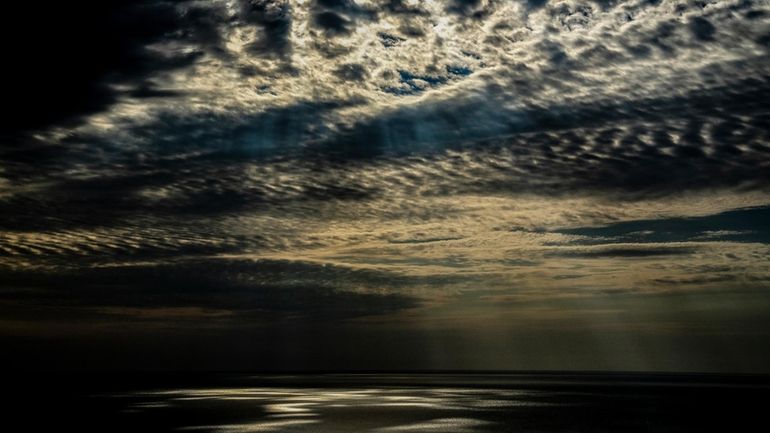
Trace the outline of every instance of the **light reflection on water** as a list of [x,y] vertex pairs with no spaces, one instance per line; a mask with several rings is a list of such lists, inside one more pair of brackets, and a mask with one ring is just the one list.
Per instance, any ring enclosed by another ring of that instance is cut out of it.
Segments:
[[321,388],[233,388],[229,389],[185,389],[135,393],[116,396],[134,400],[125,409],[131,412],[168,410],[169,408],[182,409],[194,402],[226,403],[241,421],[216,424],[184,425],[176,429],[183,431],[238,432],[335,432],[358,431],[385,432],[467,432],[496,431],[495,412],[507,411],[513,408],[551,406],[555,403],[535,400],[541,392],[516,390],[436,388],[432,389],[412,388],[333,389]]
[[[344,376],[334,375],[282,377],[211,376],[161,379],[137,377],[140,382],[110,385],[81,399],[64,401],[52,395],[49,406],[41,405],[37,393],[30,408],[45,407],[48,411],[63,406],[56,414],[66,417],[79,433],[102,432],[107,425],[112,433],[218,432],[223,433],[251,432],[376,433],[400,432],[493,433],[550,433],[565,432],[648,433],[754,431],[770,431],[770,418],[766,418],[766,402],[770,400],[770,377],[746,376],[623,374],[591,374],[577,376],[562,374],[542,375],[478,375]],[[58,431],[39,428],[29,431]],[[45,417],[38,424],[47,425]]]

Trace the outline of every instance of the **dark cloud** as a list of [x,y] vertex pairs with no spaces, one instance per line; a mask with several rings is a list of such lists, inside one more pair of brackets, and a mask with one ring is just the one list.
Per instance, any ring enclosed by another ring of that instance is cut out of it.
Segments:
[[448,0],[446,8],[447,12],[458,14],[462,16],[474,19],[482,19],[488,16],[492,12],[495,7],[495,1],[479,0]]
[[391,14],[401,15],[422,16],[427,16],[431,13],[417,5],[410,5],[402,0],[384,0],[381,7],[383,8]]
[[190,2],[178,2],[182,7],[177,11],[175,23],[179,30],[170,29],[165,35],[167,39],[177,39],[189,42],[218,57],[229,58],[228,54],[224,47],[224,35],[229,18],[228,14],[222,9],[211,5],[197,4]]
[[[740,209],[699,217],[647,218],[657,213],[633,203],[637,198],[682,216],[705,213],[688,200],[692,192],[729,199],[713,208],[759,202],[770,187],[770,79],[765,52],[769,39],[765,7],[755,2],[560,1],[526,0],[513,5],[495,0],[448,0],[444,2],[317,0],[302,3],[283,0],[195,1],[117,1],[94,5],[78,1],[10,5],[3,19],[6,42],[6,109],[0,159],[0,333],[69,337],[70,328],[103,336],[102,329],[127,326],[126,335],[161,330],[184,341],[196,340],[196,330],[213,328],[260,351],[272,342],[282,354],[262,365],[283,365],[277,359],[309,364],[338,346],[343,354],[358,354],[361,340],[388,352],[403,346],[371,337],[375,328],[421,333],[409,321],[438,329],[450,322],[475,343],[481,333],[468,331],[465,322],[529,334],[564,304],[566,327],[584,316],[592,339],[609,315],[626,314],[614,327],[659,326],[654,315],[630,323],[625,317],[643,304],[587,306],[592,302],[652,302],[644,308],[655,315],[663,306],[680,326],[682,303],[655,303],[661,293],[689,299],[693,311],[715,311],[767,282],[764,253],[770,241],[768,207]],[[427,341],[458,341],[442,329],[402,353],[418,353]],[[283,334],[326,326],[323,340],[308,334],[286,341]],[[359,340],[341,341],[338,331],[347,326],[361,332]],[[298,361],[297,350],[315,344],[314,359]],[[238,331],[263,335],[258,346]],[[124,342],[89,345],[92,353]],[[759,317],[767,307],[740,308]],[[258,257],[297,258],[304,261],[245,259]],[[534,365],[565,356],[539,356]],[[487,352],[496,360],[501,342]]]
[[691,255],[697,250],[690,247],[651,247],[643,246],[641,247],[615,247],[599,248],[587,250],[561,250],[546,253],[546,257],[583,258],[595,259],[604,258],[644,258],[649,257],[672,256]]
[[544,7],[548,2],[548,0],[526,0],[526,2],[527,6],[531,9],[536,9]]
[[[88,221],[89,205],[100,205],[102,209],[96,219],[111,221],[110,215],[149,211],[147,199],[136,195],[143,189],[190,181],[182,194],[200,199],[183,202],[168,201],[172,209],[185,208],[194,213],[204,209],[209,213],[217,209],[259,203],[265,191],[243,190],[236,180],[243,177],[244,161],[267,160],[298,153],[303,144],[316,138],[322,131],[322,114],[357,102],[304,102],[241,118],[209,114],[199,117],[159,115],[151,127],[141,127],[133,131],[136,137],[148,139],[144,154],[138,154],[129,146],[112,138],[86,135],[72,137],[62,145],[29,142],[17,148],[0,149],[0,158],[5,162],[3,175],[15,183],[42,182],[47,184],[46,191],[38,191],[29,196],[22,194],[11,197],[0,197],[0,208],[16,210],[0,221],[0,225],[10,229],[16,222],[28,227],[34,220],[28,215],[39,215],[41,211],[59,220],[83,214]],[[73,178],[65,173],[73,167],[88,164],[95,172],[86,179]],[[170,208],[156,203],[149,206],[155,211],[164,212]],[[183,158],[177,156],[188,152],[193,155]],[[227,160],[232,163],[223,168]]]
[[[761,168],[768,158],[767,112],[770,95],[770,77],[754,77],[682,94],[633,99],[617,98],[595,98],[589,102],[554,104],[509,110],[499,109],[506,101],[495,96],[496,88],[490,86],[488,99],[462,99],[438,102],[429,100],[415,106],[406,106],[352,126],[319,147],[324,154],[359,160],[420,154],[439,158],[448,150],[466,150],[480,161],[496,160],[495,167],[509,167],[511,173],[527,173],[521,176],[513,175],[507,181],[498,176],[488,180],[475,178],[471,191],[522,191],[537,184],[558,190],[588,188],[638,193],[743,186],[761,187],[770,181]],[[393,93],[418,93],[429,87],[435,88],[448,81],[447,76],[424,76],[401,71],[402,87],[390,89]],[[523,96],[543,88],[529,88],[530,82],[522,79],[511,92]],[[555,90],[578,78],[565,71],[554,70],[562,81],[553,83]],[[703,68],[701,73],[706,79],[717,78],[724,70]]]
[[314,13],[314,22],[319,28],[323,29],[326,35],[331,36],[338,36],[350,33],[355,26],[356,21],[361,20],[375,20],[378,18],[377,11],[359,6],[354,0],[316,0],[313,7]]
[[722,283],[739,280],[741,278],[739,275],[731,274],[725,274],[723,275],[714,275],[697,277],[687,278],[663,278],[655,279],[654,282],[665,286],[690,284],[695,285],[701,285],[715,283]]
[[[83,115],[104,110],[123,95],[112,86],[119,84],[135,88],[134,93],[145,95],[149,79],[156,74],[190,65],[207,49],[216,50],[221,41],[218,26],[218,12],[214,7],[188,6],[184,15],[176,7],[176,2],[147,1],[114,1],[97,4],[79,1],[61,2],[46,1],[30,3],[15,3],[5,8],[2,39],[17,41],[28,36],[37,43],[11,43],[6,51],[4,86],[6,117],[2,127],[5,144],[19,133],[43,129],[53,124],[71,124],[79,122]],[[150,44],[168,40],[179,40],[197,44],[200,50],[180,53],[163,53],[147,49]]]
[[369,74],[365,67],[360,64],[345,64],[336,69],[335,74],[340,78],[346,81],[361,82],[367,78]]
[[669,218],[646,220],[625,221],[600,227],[582,227],[556,230],[555,232],[590,237],[577,243],[600,243],[619,242],[642,243],[657,243],[707,241],[756,242],[770,243],[770,226],[766,223],[770,218],[770,207],[756,207],[725,212],[707,216],[686,218]]
[[184,96],[184,93],[182,92],[172,90],[160,89],[153,87],[151,83],[148,82],[141,85],[137,88],[128,93],[131,97],[136,98],[166,98],[173,97]]
[[[110,139],[90,136],[73,137],[66,145],[27,146],[2,153],[4,177],[20,185],[38,185],[0,198],[0,227],[9,231],[82,229],[89,228],[138,230],[147,240],[137,247],[119,233],[100,238],[107,247],[77,242],[84,255],[91,247],[108,257],[133,256],[157,257],[179,248],[192,254],[218,253],[265,245],[262,238],[230,236],[225,228],[211,228],[205,218],[249,212],[266,213],[288,206],[309,206],[316,202],[336,203],[363,202],[399,191],[429,195],[476,194],[514,194],[533,190],[556,195],[577,191],[603,191],[630,198],[690,190],[731,187],[762,188],[770,185],[770,178],[762,168],[768,161],[770,81],[765,78],[751,78],[682,94],[635,100],[595,99],[589,102],[554,104],[514,110],[500,109],[503,104],[493,96],[484,100],[427,101],[364,120],[347,129],[328,130],[323,117],[357,102],[305,102],[236,119],[208,114],[197,116],[159,116],[153,124],[137,127],[133,134],[143,140],[141,154]],[[8,246],[5,254],[18,257],[38,250],[45,256],[58,256],[59,246],[31,239]],[[762,227],[739,227],[721,220],[704,231],[729,230],[740,233],[722,234],[726,240],[763,239]],[[391,179],[360,179],[356,170],[381,166],[393,166],[401,174]],[[294,176],[279,182],[267,174],[253,175],[256,166],[285,163]],[[403,73],[405,83],[434,80],[433,86],[468,72],[458,67],[436,77]],[[342,79],[357,80],[366,71],[356,65],[342,65],[337,72]],[[702,235],[685,230],[685,223],[672,230],[682,239]],[[171,230],[151,236],[138,228],[157,225]],[[71,169],[89,166],[89,176],[71,177]],[[705,78],[722,76],[724,70],[702,70]],[[522,96],[532,91],[525,80],[516,89]],[[189,221],[189,226],[169,224],[178,219]],[[465,155],[459,159],[447,155],[458,150]],[[223,240],[217,245],[206,241],[210,236]],[[188,239],[184,248],[177,241]]]
[[405,39],[388,33],[382,32],[377,34],[378,35],[383,46],[388,47],[393,47],[406,40]]
[[3,285],[0,296],[4,303],[5,316],[42,319],[70,311],[76,316],[91,312],[111,311],[115,314],[129,314],[136,309],[198,308],[223,311],[240,319],[257,321],[278,319],[309,320],[335,320],[390,313],[419,306],[419,299],[406,295],[381,291],[408,283],[406,279],[388,273],[298,262],[261,260],[257,261],[215,259],[184,261],[146,265],[142,264],[93,268],[78,268],[48,272],[39,269],[28,271],[0,270]]
[[329,35],[338,35],[350,33],[352,24],[349,19],[332,11],[324,11],[319,13],[315,17],[315,21],[316,25],[325,30]]
[[558,67],[565,63],[569,60],[569,57],[561,45],[557,42],[552,41],[548,40],[545,40],[537,44],[536,49],[542,51],[548,59],[552,65]]
[[266,54],[273,53],[285,56],[291,49],[290,34],[292,23],[291,7],[288,1],[284,0],[241,0],[241,14],[246,21],[255,25],[261,30],[262,36],[251,43],[247,49],[251,52],[257,54]]
[[315,7],[317,11],[323,9],[336,11],[340,13],[345,14],[351,17],[356,17],[370,19],[374,19],[378,16],[376,10],[360,6],[355,0],[315,0]]
[[390,87],[383,89],[386,92],[398,95],[410,95],[420,93],[425,91],[445,84],[449,81],[449,77],[442,75],[417,74],[404,70],[398,70],[399,82],[404,85],[400,87]]
[[695,17],[691,19],[689,24],[694,36],[699,40],[705,41],[709,41],[714,40],[716,29],[712,23],[708,19],[701,17]]
[[356,10],[358,7],[355,1],[351,0],[316,0],[317,5],[326,8],[344,11]]

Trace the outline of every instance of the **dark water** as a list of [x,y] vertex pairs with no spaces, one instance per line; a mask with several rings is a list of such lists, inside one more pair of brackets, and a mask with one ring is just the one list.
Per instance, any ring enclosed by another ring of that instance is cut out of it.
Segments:
[[11,403],[6,405],[5,423],[13,428],[2,431],[151,432],[414,432],[637,432],[770,431],[770,378],[759,376],[651,375],[637,374],[475,374],[239,375],[136,375],[12,377],[6,380],[5,393]]

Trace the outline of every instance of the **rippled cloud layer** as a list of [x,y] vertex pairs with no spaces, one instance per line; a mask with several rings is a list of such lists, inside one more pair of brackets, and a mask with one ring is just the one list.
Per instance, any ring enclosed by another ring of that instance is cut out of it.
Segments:
[[[40,47],[21,42],[11,51],[8,111],[0,145],[0,332],[5,338],[162,332],[177,336],[201,331],[230,336],[283,324],[289,329],[336,326],[364,333],[412,332],[427,339],[455,332],[458,340],[436,349],[455,368],[569,367],[571,361],[549,363],[574,349],[559,333],[577,331],[594,349],[621,340],[632,355],[615,367],[752,370],[770,357],[766,349],[749,349],[770,338],[769,256],[770,156],[770,4],[763,0],[693,1],[215,0],[115,2],[107,7],[81,4],[12,7],[51,43]],[[690,350],[700,356],[708,343],[724,348],[737,343],[746,357],[723,364],[718,356],[693,367],[687,355],[674,354],[671,341],[690,335],[702,339]],[[539,356],[493,358],[494,348],[517,351],[505,342],[528,335],[553,340],[550,348],[521,343]],[[447,347],[467,347],[474,335],[486,335],[479,358],[453,357]],[[376,350],[391,353],[412,345],[393,340]],[[642,352],[655,347],[672,356],[645,360]],[[578,365],[593,365],[588,354]]]

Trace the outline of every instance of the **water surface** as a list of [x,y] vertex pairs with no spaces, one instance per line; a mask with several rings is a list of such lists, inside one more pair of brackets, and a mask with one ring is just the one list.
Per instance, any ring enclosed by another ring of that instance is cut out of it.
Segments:
[[18,431],[50,431],[173,432],[311,432],[317,433],[380,432],[637,432],[770,431],[764,409],[770,398],[770,381],[765,377],[743,376],[609,374],[399,374],[245,375],[115,375],[99,377],[52,376],[27,381],[15,380],[11,418],[23,428]]

